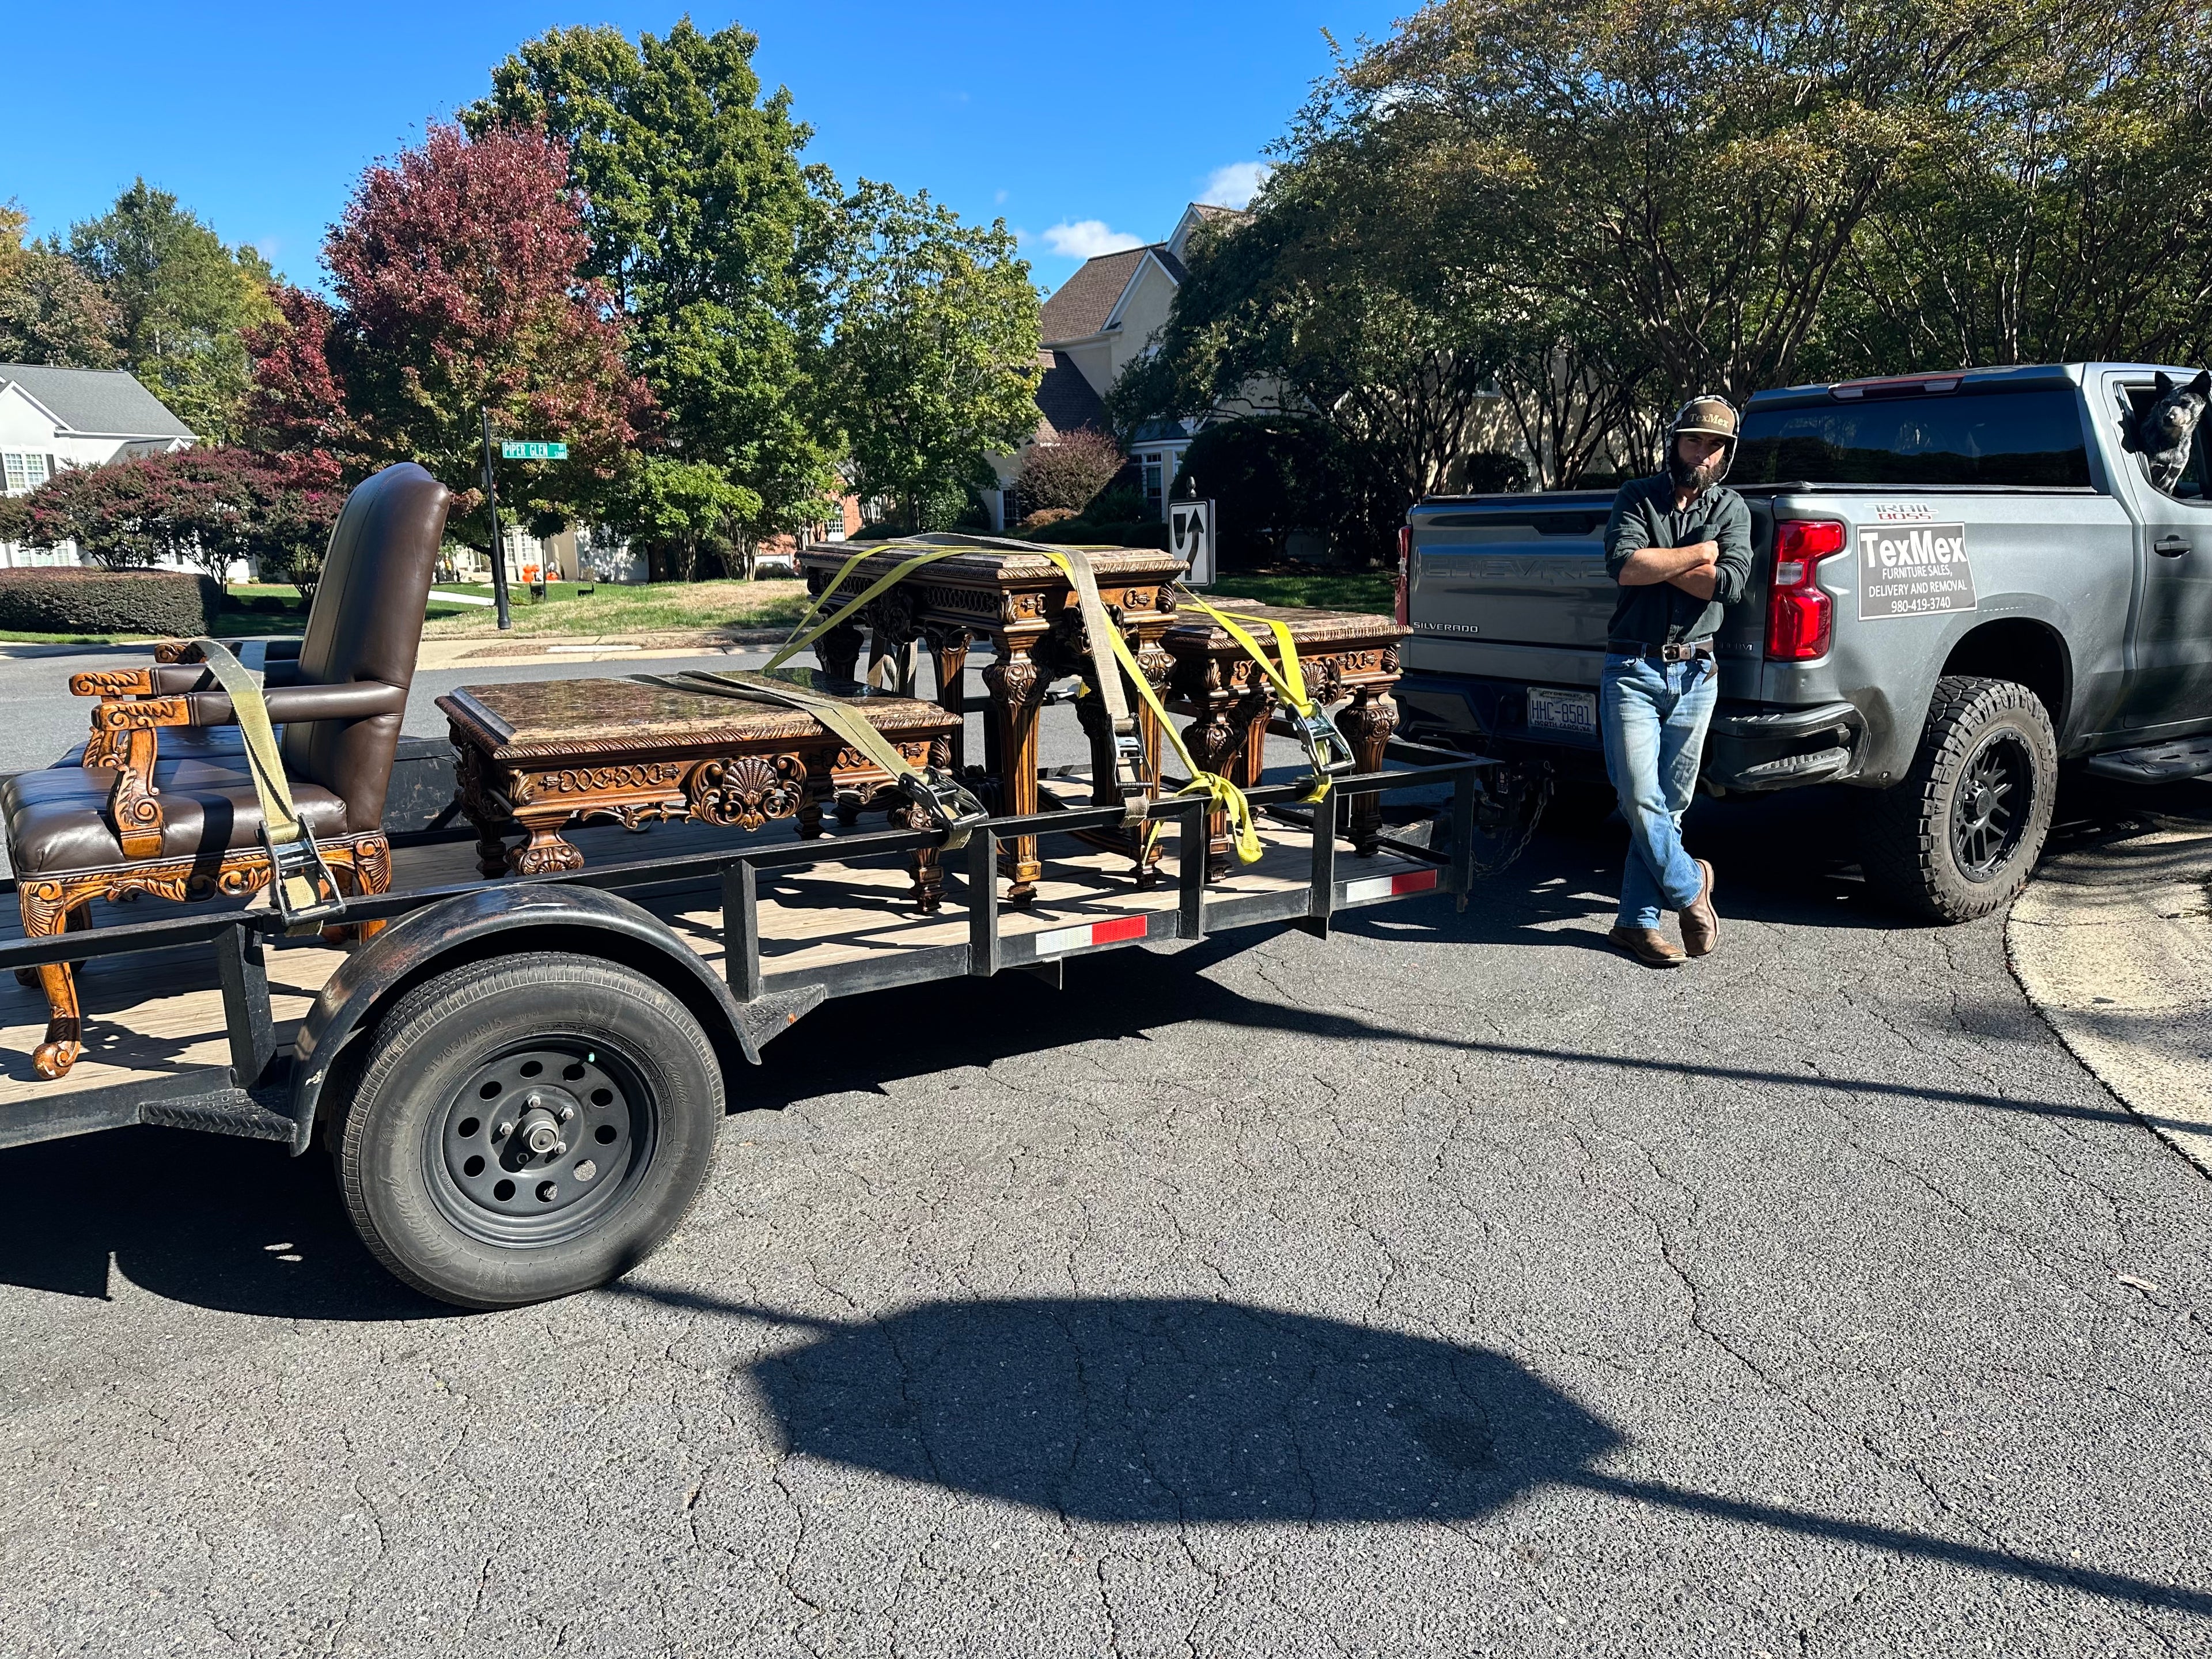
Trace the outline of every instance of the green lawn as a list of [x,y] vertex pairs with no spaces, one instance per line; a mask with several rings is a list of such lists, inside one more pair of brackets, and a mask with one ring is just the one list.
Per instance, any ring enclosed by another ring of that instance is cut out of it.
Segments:
[[[786,626],[797,620],[808,602],[804,580],[791,579],[619,585],[550,584],[544,601],[532,601],[526,586],[519,585],[509,593],[513,636],[707,631],[722,628],[767,628]],[[425,633],[434,637],[497,634],[495,613],[491,607],[437,607],[434,606]],[[490,596],[489,585],[447,584],[452,591]]]
[[1371,571],[1348,573],[1273,573],[1223,576],[1205,592],[1270,604],[1389,615],[1395,610],[1395,576],[1388,572]]

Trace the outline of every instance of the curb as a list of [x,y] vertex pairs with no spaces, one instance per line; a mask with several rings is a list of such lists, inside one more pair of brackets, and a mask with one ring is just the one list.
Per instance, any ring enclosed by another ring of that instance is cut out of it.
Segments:
[[2028,999],[2070,1052],[2134,1114],[2209,1176],[2212,1175],[2212,908],[2205,885],[2212,874],[2212,826],[2162,817],[2148,832],[2050,857],[2012,908],[2004,932],[2008,964]]

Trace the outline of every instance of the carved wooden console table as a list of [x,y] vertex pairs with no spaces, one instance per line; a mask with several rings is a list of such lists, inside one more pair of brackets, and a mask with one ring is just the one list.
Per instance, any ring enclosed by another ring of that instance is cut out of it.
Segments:
[[[1296,646],[1308,694],[1317,704],[1346,703],[1334,718],[1364,772],[1379,769],[1398,715],[1390,690],[1400,673],[1399,643],[1410,631],[1384,616],[1222,601],[1218,604],[1273,655],[1275,641],[1269,618],[1286,623]],[[1169,707],[1198,715],[1185,732],[1185,741],[1197,763],[1242,786],[1255,782],[1263,771],[1267,719],[1274,701],[1271,686],[1241,646],[1203,613],[1186,612],[1162,637],[1171,662]],[[1381,831],[1380,797],[1370,793],[1353,800],[1346,832],[1361,854],[1372,854]],[[1229,850],[1225,823],[1215,815],[1208,863],[1216,872],[1226,866]]]
[[[821,834],[823,808],[842,796],[890,808],[894,823],[906,827],[909,808],[888,774],[801,712],[628,679],[582,679],[466,687],[439,699],[457,748],[460,807],[478,832],[478,867],[487,876],[580,868],[584,855],[559,833],[572,820],[607,817],[636,830],[655,820],[689,818],[755,831],[770,819],[795,818],[803,837]],[[960,720],[932,703],[861,690],[817,674],[816,687],[853,696],[856,706],[912,765],[946,764]],[[933,851],[917,854],[915,893],[925,910],[938,908],[942,876]],[[520,831],[528,839],[510,849],[505,838]]]
[[[1000,814],[1026,814],[1038,811],[1037,720],[1045,690],[1055,679],[1091,672],[1075,593],[1058,567],[1042,555],[980,547],[929,564],[872,602],[864,612],[872,660],[901,656],[917,639],[927,646],[934,668],[939,702],[950,711],[962,709],[962,676],[968,652],[978,638],[991,641],[995,659],[981,672],[991,703],[981,769],[965,768],[970,785]],[[1159,641],[1176,618],[1166,585],[1183,574],[1183,563],[1164,551],[1147,549],[1089,550],[1102,599],[1129,641],[1133,657],[1156,688],[1164,684],[1170,662]],[[1115,803],[1110,735],[1095,696],[1076,704],[1093,749],[1093,800]],[[1040,866],[1034,837],[1009,842],[1002,868],[1010,879],[1005,902],[1019,905],[1033,896]],[[848,678],[856,672],[864,630],[849,623],[823,636],[815,648],[824,670]],[[799,562],[814,593],[825,590],[854,550],[833,545],[802,551]],[[889,550],[859,563],[839,592],[854,596],[910,555]],[[1157,787],[1161,743],[1156,720],[1136,702],[1147,777]],[[957,732],[953,739],[956,764],[966,761]],[[1158,859],[1157,842],[1146,857]]]

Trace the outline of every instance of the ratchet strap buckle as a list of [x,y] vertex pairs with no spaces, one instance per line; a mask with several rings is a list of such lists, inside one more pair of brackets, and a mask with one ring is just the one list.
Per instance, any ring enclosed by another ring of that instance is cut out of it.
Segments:
[[1115,731],[1113,737],[1115,783],[1123,794],[1148,793],[1151,787],[1143,746],[1139,738],[1132,732]]
[[265,821],[259,832],[260,843],[271,865],[271,902],[289,930],[343,915],[345,905],[332,873],[304,822],[298,825],[298,839],[286,842],[273,842]]
[[1307,750],[1317,775],[1332,776],[1352,770],[1357,763],[1348,743],[1340,731],[1317,709],[1302,715],[1294,713],[1291,718]]
[[937,768],[900,775],[896,785],[913,805],[920,807],[948,832],[942,851],[957,851],[964,845],[971,831],[988,821],[989,814],[980,801],[954,778]]

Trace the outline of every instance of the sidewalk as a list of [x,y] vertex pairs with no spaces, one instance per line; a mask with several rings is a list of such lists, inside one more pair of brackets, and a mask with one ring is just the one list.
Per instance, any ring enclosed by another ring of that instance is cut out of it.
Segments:
[[2161,815],[2142,835],[2093,843],[2049,857],[2014,906],[2007,925],[2008,952],[2015,976],[2062,1041],[2117,1097],[2207,1174],[2212,1176],[2212,824]]

